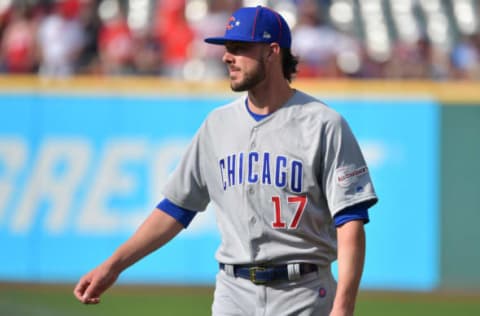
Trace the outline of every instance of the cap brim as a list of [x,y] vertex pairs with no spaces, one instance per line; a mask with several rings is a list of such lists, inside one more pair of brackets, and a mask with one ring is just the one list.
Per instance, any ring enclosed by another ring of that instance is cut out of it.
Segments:
[[206,38],[203,40],[207,43],[217,45],[222,45],[226,43],[229,40],[223,37],[209,37],[211,38]]
[[251,38],[239,37],[209,37],[211,38],[206,38],[203,40],[207,43],[217,45],[223,45],[227,42],[237,42],[256,43],[262,43],[267,42],[269,41],[252,40]]

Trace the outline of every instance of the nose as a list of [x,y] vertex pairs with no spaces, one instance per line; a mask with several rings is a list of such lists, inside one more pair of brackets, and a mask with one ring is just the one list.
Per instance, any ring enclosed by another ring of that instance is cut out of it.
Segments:
[[232,54],[227,51],[225,51],[224,56],[223,54],[222,61],[226,64],[231,64],[233,62],[233,58],[234,59]]

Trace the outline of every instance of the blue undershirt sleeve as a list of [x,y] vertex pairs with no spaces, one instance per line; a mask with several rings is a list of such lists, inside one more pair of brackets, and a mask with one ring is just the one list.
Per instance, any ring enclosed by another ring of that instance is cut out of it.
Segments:
[[363,205],[355,205],[357,206],[350,207],[346,209],[341,211],[337,214],[334,217],[335,226],[338,227],[350,221],[357,220],[362,220],[366,225],[369,221],[368,210],[368,208]]
[[190,223],[193,219],[197,213],[197,212],[185,209],[176,205],[167,199],[165,197],[157,206],[157,208],[173,217],[174,218],[184,226],[184,228],[187,228]]

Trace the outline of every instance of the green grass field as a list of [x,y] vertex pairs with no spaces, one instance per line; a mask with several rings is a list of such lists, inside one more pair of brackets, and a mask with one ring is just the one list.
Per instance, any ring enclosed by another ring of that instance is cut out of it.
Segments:
[[[0,316],[121,316],[125,315],[132,316],[156,315],[173,316],[193,316],[210,315],[210,311],[213,289],[204,287],[168,287],[140,286],[116,286],[108,291],[99,305],[83,305],[75,300],[72,293],[73,285],[38,285],[0,284]],[[453,316],[480,316],[480,295],[466,294],[424,293],[362,292],[359,296],[356,315],[361,316],[412,316],[416,315]]]

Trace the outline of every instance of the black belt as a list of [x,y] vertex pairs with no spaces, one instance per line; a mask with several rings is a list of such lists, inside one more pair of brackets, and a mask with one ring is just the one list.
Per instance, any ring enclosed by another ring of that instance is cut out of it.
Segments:
[[[264,284],[275,281],[284,280],[289,280],[288,265],[277,265],[265,266],[261,265],[257,266],[243,265],[233,265],[233,273],[235,277],[243,278],[249,280],[255,284]],[[317,265],[308,263],[299,263],[299,275],[301,276],[318,270]],[[225,264],[221,263],[219,265],[221,269],[225,271]]]

